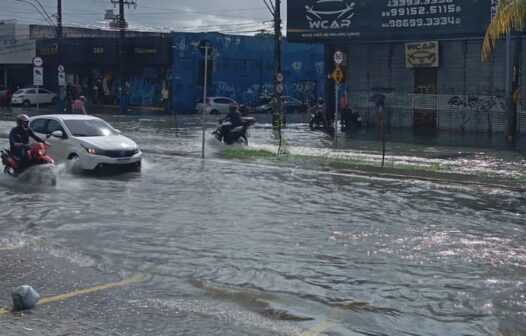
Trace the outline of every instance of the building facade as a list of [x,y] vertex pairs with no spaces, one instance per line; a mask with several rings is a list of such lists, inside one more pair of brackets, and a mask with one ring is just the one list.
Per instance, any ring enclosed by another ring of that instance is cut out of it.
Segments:
[[[329,74],[335,67],[332,56],[336,50],[342,50],[347,57],[341,66],[345,71],[344,92],[351,107],[359,112],[366,121],[373,124],[377,121],[376,97],[385,97],[384,122],[390,126],[412,128],[425,134],[432,134],[439,130],[475,131],[492,133],[505,131],[507,122],[506,97],[510,97],[511,68],[515,45],[513,37],[508,45],[503,41],[499,41],[489,59],[482,62],[481,52],[484,33],[499,1],[485,0],[447,0],[435,4],[431,1],[389,1],[360,3],[347,0],[336,0],[328,2],[305,0],[289,4],[289,13],[294,13],[288,20],[289,39],[294,41],[325,44],[327,48],[325,59],[328,66],[325,70]],[[522,111],[522,98],[526,92],[522,88],[522,95],[516,94],[515,98],[521,103],[521,108],[517,116],[517,132],[526,132],[526,111]],[[329,81],[328,88],[333,87],[335,82]],[[521,59],[526,55],[522,50]]]
[[[173,104],[178,113],[191,113],[195,111],[196,101],[203,96],[204,69],[204,56],[199,47],[201,41],[207,40],[212,47],[208,64],[209,79],[207,87],[208,96],[223,96],[231,98],[245,105],[253,106],[258,104],[262,96],[273,92],[274,78],[274,37],[269,35],[247,36],[226,35],[217,33],[173,33],[173,53],[172,88]],[[313,103],[317,97],[322,95],[324,82],[323,47],[314,45],[302,44],[293,44],[283,40],[281,50],[283,85],[283,95],[292,96],[301,100],[306,103]]]
[[66,75],[64,90],[71,95],[85,95],[90,103],[102,105],[118,105],[120,82],[120,67],[121,63],[128,90],[128,103],[133,106],[161,106],[160,94],[163,86],[169,85],[172,58],[170,34],[145,32],[127,31],[123,46],[123,63],[120,62],[119,47],[119,31],[109,30],[63,27],[63,38],[57,40],[57,32],[54,27],[39,25],[21,25],[14,22],[0,23],[0,86],[8,88],[33,87],[33,58],[37,56],[43,60],[43,87],[58,93],[61,89],[58,81],[60,65]]

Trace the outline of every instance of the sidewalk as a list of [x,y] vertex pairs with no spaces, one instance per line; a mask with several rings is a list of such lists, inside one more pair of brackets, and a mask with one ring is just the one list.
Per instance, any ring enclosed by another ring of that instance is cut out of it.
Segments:
[[[174,312],[160,310],[134,294],[138,288],[145,286],[147,279],[93,292],[85,295],[75,295],[75,290],[88,288],[121,280],[117,274],[100,272],[93,267],[81,267],[63,258],[53,256],[46,250],[23,247],[9,249],[5,246],[0,246],[0,328],[2,336],[63,336],[154,335],[164,335],[175,334]],[[21,312],[2,312],[1,308],[12,308],[11,292],[17,287],[24,284],[31,285],[41,296],[40,303],[33,309]],[[45,304],[45,299],[57,295],[64,296],[62,300]],[[64,293],[73,293],[72,297],[65,297]]]

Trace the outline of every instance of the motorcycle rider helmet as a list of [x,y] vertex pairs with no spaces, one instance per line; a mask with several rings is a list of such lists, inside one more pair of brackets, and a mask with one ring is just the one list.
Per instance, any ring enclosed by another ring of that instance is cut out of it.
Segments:
[[86,98],[84,96],[80,96],[79,99],[84,102],[86,102]]
[[28,115],[24,114],[19,114],[16,119],[17,126],[21,126],[25,128],[27,128],[28,127],[29,119]]

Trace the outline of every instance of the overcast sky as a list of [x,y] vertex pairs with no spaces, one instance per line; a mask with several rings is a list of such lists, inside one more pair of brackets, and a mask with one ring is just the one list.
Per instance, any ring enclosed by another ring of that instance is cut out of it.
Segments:
[[[263,0],[137,0],[137,8],[125,9],[125,17],[129,24],[131,29],[165,30],[196,32],[201,31],[217,31],[233,34],[252,34],[258,30],[265,28],[269,33],[272,29],[272,17]],[[118,9],[112,5],[111,0],[62,0],[63,14],[63,24],[68,26],[99,27],[108,26],[108,21],[104,21],[104,14],[106,9],[114,9],[114,13],[118,14]],[[39,13],[36,8],[42,12],[39,2],[50,16],[56,13],[57,5],[57,0],[1,0],[0,11],[0,20],[16,18],[18,23],[30,23],[49,24],[49,20],[45,18],[46,13]],[[282,0],[282,18],[285,19],[286,7],[286,0]],[[273,4],[276,0],[270,0]]]

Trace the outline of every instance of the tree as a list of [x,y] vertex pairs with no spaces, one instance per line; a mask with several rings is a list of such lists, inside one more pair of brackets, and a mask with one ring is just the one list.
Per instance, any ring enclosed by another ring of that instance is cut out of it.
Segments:
[[526,0],[500,0],[499,4],[497,8],[496,14],[489,25],[486,32],[483,44],[482,56],[484,60],[488,58],[498,39],[510,33],[512,28],[514,28],[519,31],[522,31],[525,25],[526,17]]
[[513,145],[515,142],[517,127],[517,117],[521,102],[520,74],[522,49],[522,30],[524,29],[526,18],[526,0],[500,0],[496,13],[487,29],[483,44],[482,55],[483,60],[487,60],[498,39],[503,36],[511,34],[511,29],[515,30],[516,39],[511,80],[511,91],[507,92],[506,97],[506,129],[505,133],[508,144]]

